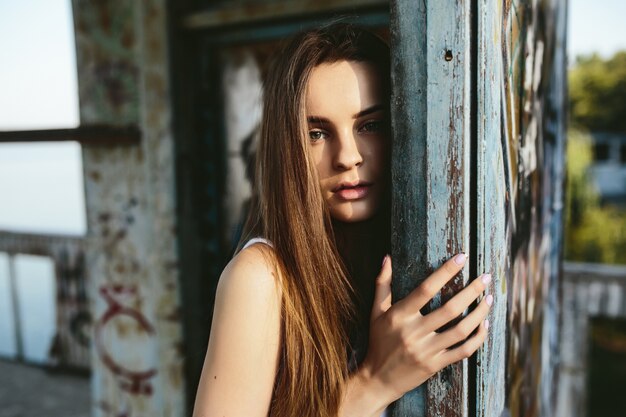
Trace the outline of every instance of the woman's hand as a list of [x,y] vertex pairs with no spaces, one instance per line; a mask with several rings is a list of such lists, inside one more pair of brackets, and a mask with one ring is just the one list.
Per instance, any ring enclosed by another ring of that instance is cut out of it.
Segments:
[[376,292],[371,317],[369,346],[367,355],[359,369],[359,379],[376,387],[377,395],[382,396],[387,404],[399,398],[408,391],[420,385],[437,372],[447,366],[472,355],[481,345],[486,337],[489,323],[486,318],[493,300],[492,296],[485,297],[474,310],[456,324],[443,332],[436,331],[462,314],[484,291],[491,278],[490,274],[483,274],[439,308],[424,316],[420,311],[441,289],[441,288],[461,270],[466,260],[466,254],[459,254],[448,261],[431,275],[405,298],[391,306],[391,291],[392,269],[390,256],[386,257],[376,283]]

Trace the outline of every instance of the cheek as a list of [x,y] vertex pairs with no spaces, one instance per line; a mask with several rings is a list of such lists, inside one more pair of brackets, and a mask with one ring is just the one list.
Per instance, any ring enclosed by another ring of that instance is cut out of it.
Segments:
[[322,182],[330,176],[331,176],[332,166],[332,162],[327,152],[325,152],[323,143],[315,146],[311,146],[310,151],[317,170],[318,176],[321,182]]
[[389,142],[387,138],[378,138],[374,141],[370,141],[366,146],[365,152],[367,152],[367,159],[369,163],[371,169],[380,172],[387,170],[389,166],[390,158],[390,147]]
[[322,160],[323,156],[323,148],[324,148],[323,144],[315,145],[310,144],[309,147],[309,152],[312,158],[316,165],[319,165]]

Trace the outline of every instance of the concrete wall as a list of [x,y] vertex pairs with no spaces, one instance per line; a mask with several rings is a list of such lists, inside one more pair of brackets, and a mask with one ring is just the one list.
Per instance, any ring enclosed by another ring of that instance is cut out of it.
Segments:
[[141,132],[140,145],[119,145],[83,146],[83,157],[88,225],[86,259],[93,319],[92,382],[94,416],[180,416],[185,414],[181,325],[179,319],[178,271],[176,249],[173,140],[171,130],[165,2],[159,0],[138,2],[122,1],[73,0],[76,39],[81,125],[138,126]]

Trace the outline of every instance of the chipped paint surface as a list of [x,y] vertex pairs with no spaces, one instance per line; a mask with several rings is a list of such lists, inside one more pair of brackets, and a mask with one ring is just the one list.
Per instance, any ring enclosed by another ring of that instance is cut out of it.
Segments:
[[138,118],[138,84],[139,70],[136,59],[137,49],[137,32],[134,26],[135,22],[128,18],[134,14],[134,2],[113,1],[101,2],[90,0],[73,0],[77,63],[79,70],[79,88],[81,125],[99,123],[110,123],[115,120],[115,125],[137,124]]
[[[478,223],[484,227],[479,243],[480,268],[485,270],[504,269],[492,284],[496,302],[491,314],[493,325],[489,340],[479,357],[477,396],[477,411],[483,416],[506,414],[516,417],[553,415],[556,398],[556,364],[558,357],[558,287],[561,255],[565,127],[565,2],[510,1],[498,5],[491,1],[483,2],[479,15],[482,19],[479,80],[484,80],[478,92],[480,151],[478,156],[479,206]],[[494,391],[488,387],[494,382],[507,390]],[[505,287],[508,291],[497,293],[498,287]],[[494,17],[494,8],[502,13]],[[499,286],[498,281],[506,281],[506,285]],[[494,165],[493,160],[503,161]]]
[[559,286],[562,226],[565,126],[565,3],[503,0],[484,0],[479,2],[478,101],[478,241],[479,271],[492,270],[495,278],[490,288],[495,300],[490,316],[492,327],[489,339],[478,357],[476,404],[478,416],[506,415],[517,416],[554,416],[558,338]]
[[[496,374],[502,377],[501,366],[505,366],[507,392],[494,394],[479,390],[478,410],[488,410],[499,415],[502,407],[512,416],[553,416],[556,397],[556,365],[558,358],[558,328],[560,260],[561,255],[565,127],[565,38],[566,4],[557,2],[503,1],[498,22],[480,35],[485,36],[483,54],[494,63],[481,69],[486,72],[498,68],[499,74],[492,73],[493,83],[484,88],[500,90],[501,102],[496,96],[484,106],[485,112],[496,111],[495,117],[485,124],[487,129],[493,129],[490,137],[479,134],[479,138],[489,139],[491,143],[502,143],[501,149],[486,143],[488,153],[479,156],[479,161],[493,169],[478,177],[487,202],[493,189],[507,190],[507,202],[485,206],[483,222],[492,224],[500,231],[495,235],[492,228],[486,227],[492,234],[484,237],[486,257],[510,265],[498,279],[507,281],[508,292],[500,296],[501,305],[491,315],[500,314],[494,321],[503,325],[494,327],[489,343],[481,353],[486,365],[478,373],[483,385],[493,382]],[[501,32],[501,48],[489,47],[493,29]],[[504,165],[493,167],[490,161],[501,152]],[[497,263],[484,263],[485,270],[497,267]],[[493,4],[482,12],[488,14],[495,8]],[[506,345],[506,360],[502,349]]]
[[81,124],[138,125],[142,133],[142,144],[130,146],[82,147],[88,221],[87,269],[90,279],[95,344],[92,359],[92,391],[95,416],[184,416],[183,358],[181,353],[182,331],[179,319],[178,282],[175,225],[174,165],[167,66],[165,1],[144,2],[73,0],[76,37]]
[[[427,174],[427,248],[426,261],[430,273],[450,257],[459,252],[471,253],[469,237],[470,194],[469,171],[470,143],[464,139],[470,137],[470,117],[463,117],[470,112],[470,59],[470,1],[443,1],[439,0],[435,2],[427,2],[427,53],[426,68],[428,79],[426,87],[428,108],[426,142]],[[466,360],[445,368],[427,381],[426,415],[432,417],[468,417],[468,364]],[[451,285],[446,285],[431,307],[437,307],[449,299],[467,284],[469,277],[469,262],[460,275],[455,278]],[[445,59],[448,52],[452,55],[452,60]]]
[[477,92],[478,97],[483,97],[478,101],[477,116],[478,139],[477,170],[478,183],[484,187],[477,194],[477,222],[484,227],[477,227],[477,243],[476,254],[478,262],[477,273],[488,271],[492,273],[493,280],[487,292],[493,295],[494,300],[489,317],[491,330],[484,348],[479,351],[477,362],[477,378],[476,389],[477,417],[496,416],[504,415],[506,393],[504,386],[506,375],[506,363],[507,293],[510,288],[508,284],[511,268],[509,249],[511,243],[510,236],[506,227],[506,219],[511,217],[508,211],[508,178],[504,167],[509,155],[504,152],[501,123],[501,97],[502,61],[498,53],[502,45],[500,13],[490,12],[503,2],[496,0],[479,1],[478,28],[479,36],[477,69],[479,73]]
[[[393,1],[392,6],[392,77],[393,83],[392,112],[394,135],[392,179],[394,196],[402,196],[393,199],[392,252],[394,259],[394,299],[402,298],[445,260],[458,252],[470,252],[469,229],[469,195],[470,118],[464,116],[470,113],[470,2],[446,1],[429,1],[423,2]],[[468,383],[467,360],[443,369],[425,385],[406,395],[392,406],[392,416],[468,416]],[[467,283],[468,267],[442,291],[431,307],[436,307],[448,299]]]
[[[394,187],[393,240],[394,269],[401,280],[394,288],[396,300],[407,293],[438,264],[461,249],[470,250],[470,268],[476,275],[489,271],[495,276],[488,290],[495,299],[489,318],[491,323],[488,340],[473,362],[444,369],[423,388],[404,397],[393,410],[393,416],[510,415],[516,417],[553,415],[556,396],[556,367],[558,356],[558,286],[561,261],[565,126],[565,41],[566,3],[557,1],[479,0],[474,6],[460,2],[417,2],[398,0],[392,2],[392,27],[394,95],[392,99],[394,138]],[[445,298],[462,287],[467,278],[466,274],[441,294]],[[471,35],[469,15],[477,15],[475,40]],[[468,89],[475,89],[474,104],[469,105]],[[475,41],[473,57],[465,46]]]

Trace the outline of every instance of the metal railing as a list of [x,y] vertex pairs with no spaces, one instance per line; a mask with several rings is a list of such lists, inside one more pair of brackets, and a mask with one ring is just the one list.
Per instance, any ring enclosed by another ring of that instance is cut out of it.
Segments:
[[21,255],[31,255],[48,257],[54,262],[56,298],[56,333],[51,341],[48,356],[48,364],[53,368],[87,371],[90,367],[90,359],[91,319],[89,305],[87,275],[85,271],[85,238],[59,235],[46,235],[0,231],[0,253],[8,254],[9,291],[15,331],[16,361],[25,362],[24,352],[22,322],[17,291],[17,280],[15,264],[15,257]]
[[614,319],[626,319],[626,265],[613,265],[565,262],[563,270],[562,297],[562,321],[560,331],[560,370],[558,392],[557,417],[584,417],[587,409],[587,378],[589,370],[588,356],[590,345],[591,320],[597,317],[604,317]]

